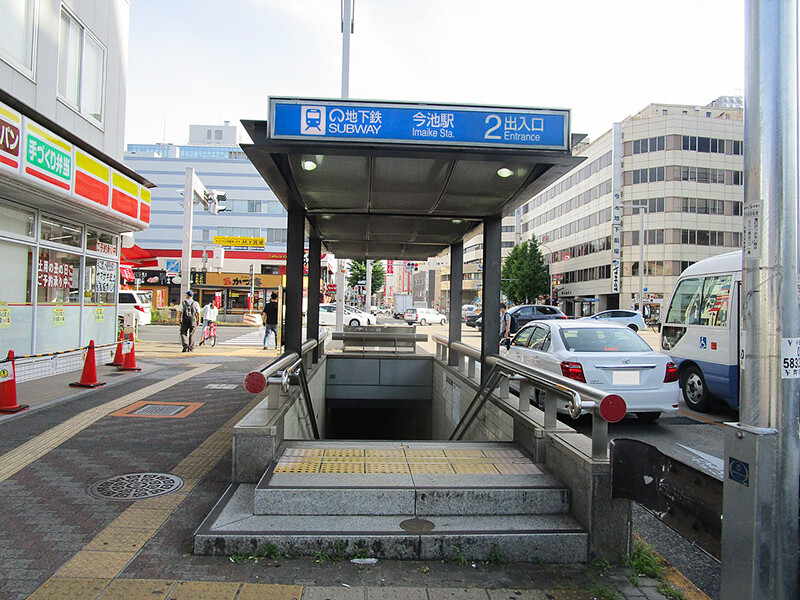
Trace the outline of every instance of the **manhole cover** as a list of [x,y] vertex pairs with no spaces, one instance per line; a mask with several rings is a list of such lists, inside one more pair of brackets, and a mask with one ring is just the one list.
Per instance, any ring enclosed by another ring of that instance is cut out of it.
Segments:
[[435,527],[434,523],[425,519],[414,518],[405,520],[400,523],[400,527],[404,530],[411,533],[422,533],[432,531]]
[[182,487],[184,481],[176,476],[164,473],[131,473],[106,479],[92,486],[89,491],[93,496],[104,499],[121,500],[136,500],[161,496],[176,491]]
[[135,415],[156,416],[172,416],[176,415],[187,408],[187,405],[172,405],[148,404],[130,413]]

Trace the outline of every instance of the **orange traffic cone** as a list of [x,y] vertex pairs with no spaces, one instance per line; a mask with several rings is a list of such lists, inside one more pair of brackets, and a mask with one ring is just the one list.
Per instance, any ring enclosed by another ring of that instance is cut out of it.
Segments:
[[116,347],[114,357],[111,363],[106,363],[106,366],[113,366],[120,367],[124,365],[122,352],[122,348],[124,337],[123,331],[120,331],[118,339],[118,343]]
[[79,381],[74,383],[69,383],[70,387],[76,387],[95,388],[105,385],[105,382],[98,382],[97,377],[94,340],[91,339],[87,352],[81,377]]
[[[122,371],[141,371],[142,369],[136,366],[135,349],[134,340],[134,336],[131,332],[130,341],[130,351],[123,354],[123,366],[117,368]],[[123,350],[124,353],[124,347]]]
[[16,413],[28,408],[28,405],[19,405],[17,401],[16,390],[14,355],[14,351],[8,351],[8,361],[4,363],[0,363],[0,413]]

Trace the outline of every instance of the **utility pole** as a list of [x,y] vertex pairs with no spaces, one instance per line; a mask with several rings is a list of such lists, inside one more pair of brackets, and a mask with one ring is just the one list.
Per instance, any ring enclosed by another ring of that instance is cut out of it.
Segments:
[[[349,99],[349,69],[350,47],[350,36],[353,32],[354,23],[353,10],[353,4],[354,0],[342,0],[341,28],[343,37],[342,55],[341,97],[344,99]],[[337,259],[337,267],[336,282],[337,286],[336,299],[336,323],[335,330],[340,333],[343,329],[344,319],[345,289],[345,279],[344,275],[345,265],[345,261],[341,259]]]
[[645,236],[645,220],[644,216],[649,207],[639,204],[638,208],[640,216],[640,250],[639,273],[639,311],[645,319],[644,298],[644,273],[645,267],[644,258]]
[[365,312],[370,315],[371,311],[371,299],[372,277],[372,260],[365,260],[366,267],[366,271],[365,300]]
[[800,289],[798,231],[798,0],[748,0],[746,4],[744,170],[745,178],[741,349],[739,423],[728,423],[725,433],[721,590],[721,600],[798,599],[798,495],[800,491],[800,355]]

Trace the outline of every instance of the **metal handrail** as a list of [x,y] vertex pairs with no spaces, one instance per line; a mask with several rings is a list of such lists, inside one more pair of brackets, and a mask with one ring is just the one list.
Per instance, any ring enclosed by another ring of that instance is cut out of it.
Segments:
[[[244,385],[246,390],[254,394],[261,393],[266,387],[268,380],[280,372],[284,371],[298,361],[302,360],[301,356],[296,352],[286,352],[280,356],[265,363],[248,373],[244,379]],[[316,339],[312,338],[303,343],[301,347],[301,354],[304,356],[323,342],[327,337],[327,333],[323,333]]]
[[[535,388],[566,398],[567,403],[565,407],[572,418],[577,419],[585,411],[592,415],[592,458],[604,458],[608,456],[608,422],[600,412],[601,403],[613,396],[586,384],[538,369],[526,365],[492,353],[484,359],[486,364],[492,366],[490,375],[499,372],[508,377],[521,377],[533,384]],[[436,334],[432,337],[437,344],[476,360],[480,360],[480,350],[461,342],[450,343],[447,337]],[[476,414],[491,395],[491,390],[486,394],[481,386],[467,412],[475,411],[466,424],[467,413],[456,428],[461,428],[460,436],[462,436]],[[545,419],[545,428],[552,425]],[[548,395],[545,395],[545,402],[548,402]],[[551,398],[550,402],[556,401]]]

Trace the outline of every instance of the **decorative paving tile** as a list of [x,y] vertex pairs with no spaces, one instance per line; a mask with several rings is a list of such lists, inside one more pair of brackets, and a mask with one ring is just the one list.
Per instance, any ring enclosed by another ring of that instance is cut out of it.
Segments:
[[485,458],[486,456],[482,450],[478,449],[445,449],[444,451],[445,455],[449,458]]
[[273,473],[292,473],[315,474],[319,472],[320,462],[280,461],[275,467]]
[[87,598],[93,598],[109,583],[109,579],[99,579],[78,578],[74,579],[51,579],[47,581],[31,595],[29,596],[29,600],[80,600]]
[[444,450],[440,449],[405,449],[405,453],[407,458],[430,458],[432,457],[445,458]]
[[112,582],[99,598],[101,600],[123,600],[140,599],[165,600],[176,582],[168,580],[134,579],[117,579]]
[[166,418],[184,418],[188,416],[205,404],[198,402],[183,402],[139,401],[131,404],[122,409],[113,412],[108,416],[125,417]]
[[236,600],[299,600],[303,593],[303,586],[297,585],[259,584],[246,583],[242,587]]
[[393,458],[404,460],[405,456],[403,449],[366,449],[365,454],[366,458],[379,458],[384,459]]
[[282,455],[282,458],[295,457],[321,457],[323,454],[323,448],[290,448],[285,450]]
[[357,448],[353,447],[351,448],[326,448],[324,451],[324,457],[363,457],[366,451],[362,448]]

